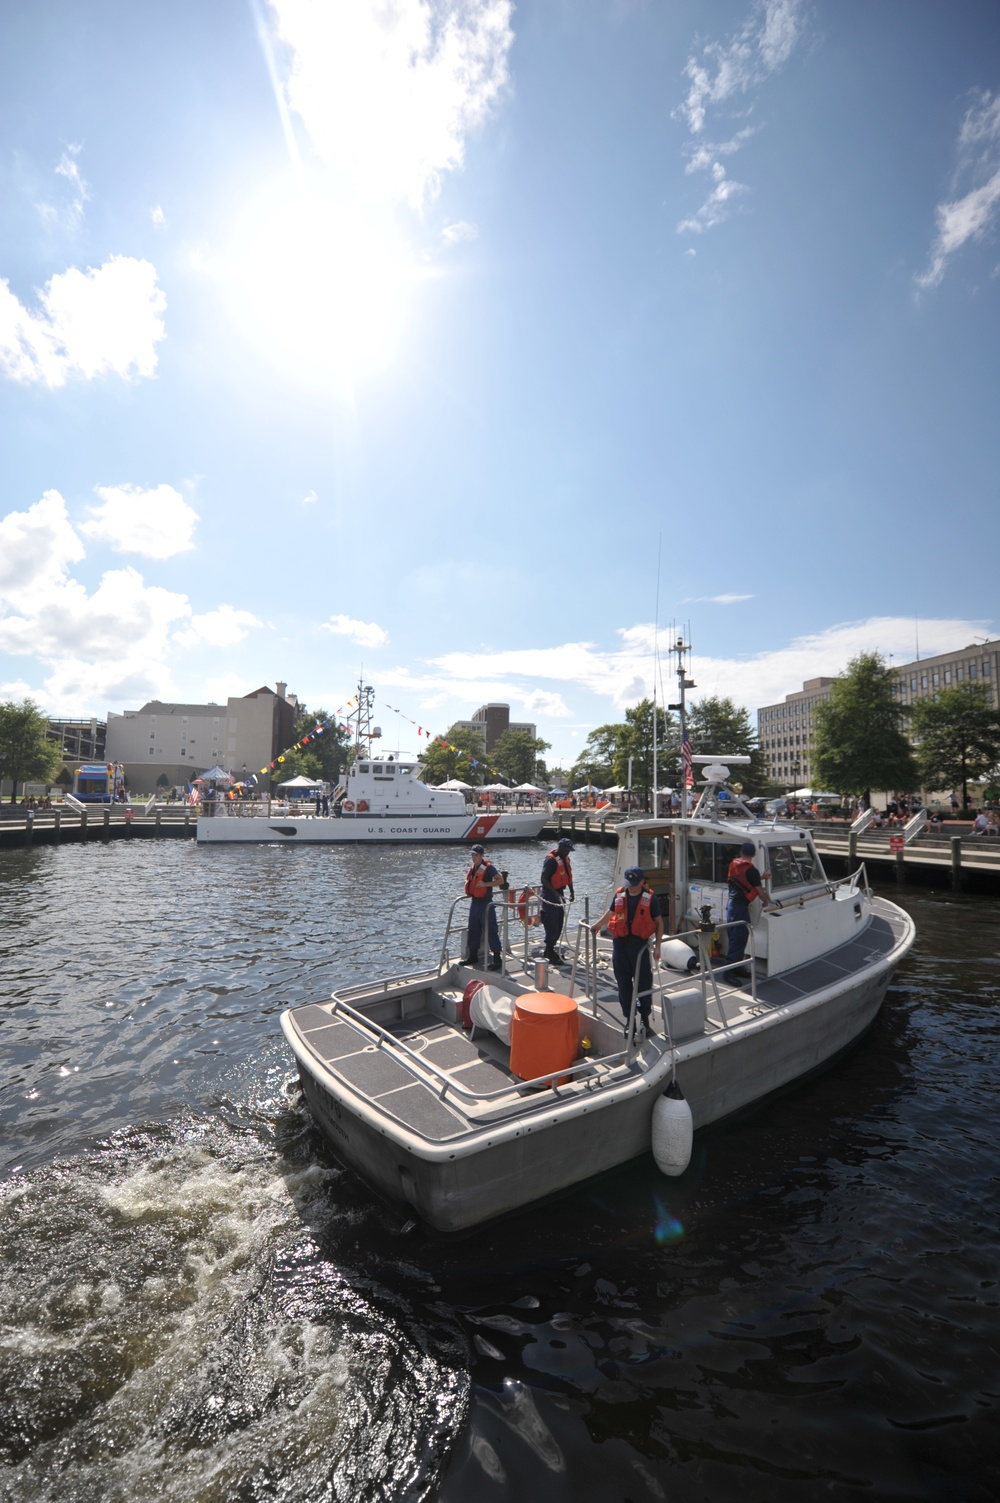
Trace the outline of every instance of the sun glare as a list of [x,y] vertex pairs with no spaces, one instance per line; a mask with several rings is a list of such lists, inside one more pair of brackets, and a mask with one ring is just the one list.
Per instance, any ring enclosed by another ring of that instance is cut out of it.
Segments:
[[235,231],[228,260],[227,289],[235,317],[244,335],[291,377],[309,385],[333,389],[340,396],[350,398],[359,383],[385,370],[396,358],[405,325],[409,297],[419,271],[388,210],[383,213],[307,189],[281,187],[260,192],[243,213]]

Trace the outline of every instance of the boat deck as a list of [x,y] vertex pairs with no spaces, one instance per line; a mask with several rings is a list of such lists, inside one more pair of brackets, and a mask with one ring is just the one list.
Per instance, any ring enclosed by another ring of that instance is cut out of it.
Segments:
[[[668,1047],[662,1035],[662,1021],[654,1010],[657,1036],[647,1040],[632,1060],[625,1059],[622,1022],[608,948],[601,950],[589,997],[579,994],[588,977],[577,974],[580,1010],[609,1049],[616,1039],[619,1051],[584,1063],[578,1075],[558,1086],[542,1089],[523,1083],[509,1071],[509,1049],[496,1037],[477,1029],[472,1035],[455,1022],[464,984],[478,974],[463,967],[442,977],[402,978],[395,988],[354,989],[344,996],[356,1015],[337,1014],[336,1003],[313,1004],[293,1010],[296,1031],[318,1061],[344,1086],[411,1133],[429,1142],[445,1143],[494,1124],[544,1109],[640,1074],[658,1064]],[[826,955],[773,978],[758,980],[755,999],[749,984],[720,974],[708,994],[704,1033],[721,1032],[770,1010],[785,1007],[852,976],[872,962],[889,955],[905,933],[905,917],[891,909],[875,913],[861,935]],[[507,975],[484,978],[516,994],[534,990],[534,978],[519,959],[509,958]],[[698,976],[664,972],[678,988],[698,985]],[[551,972],[552,989],[568,993],[569,974]]]

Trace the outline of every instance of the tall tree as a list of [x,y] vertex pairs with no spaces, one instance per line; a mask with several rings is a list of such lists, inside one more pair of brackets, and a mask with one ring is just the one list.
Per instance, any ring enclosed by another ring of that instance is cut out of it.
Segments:
[[475,786],[483,781],[485,750],[483,733],[463,727],[452,727],[444,737],[432,740],[422,754],[422,781],[428,784],[436,784],[456,778]]
[[534,782],[536,778],[536,765],[539,754],[550,747],[549,743],[524,731],[508,730],[499,737],[490,756],[493,768],[503,776],[511,779],[516,783]]
[[866,652],[851,660],[845,676],[835,681],[829,699],[814,711],[816,731],[813,765],[818,784],[846,796],[860,796],[868,802],[872,788],[908,792],[918,785],[918,774],[912,749],[903,728],[907,712],[894,697],[894,682],[879,652]]
[[16,803],[18,782],[33,781],[48,783],[53,779],[62,759],[60,746],[47,739],[48,721],[36,704],[28,698],[19,703],[9,700],[0,705],[0,778],[9,778],[12,782],[10,804]]
[[[653,786],[653,701],[647,697],[625,711],[625,722],[608,724],[597,728],[591,733],[573,768],[573,784],[592,781],[599,786],[619,785],[631,787],[648,798]],[[678,751],[674,718],[657,705],[656,724],[658,751],[657,782],[663,784],[677,777]],[[631,760],[631,785],[628,780]]]
[[[297,750],[281,749],[284,759],[271,775],[272,786],[298,776],[323,780],[335,786],[350,758],[350,733],[341,730],[324,709],[309,712],[303,705],[299,711],[294,728],[294,741],[299,742],[308,737],[308,742]],[[330,721],[329,728],[314,736],[315,725]],[[247,772],[258,772],[257,767]]]
[[917,762],[923,787],[934,790],[961,786],[963,808],[969,807],[968,784],[991,774],[1000,765],[1000,712],[993,708],[991,690],[987,684],[964,683],[918,701],[911,707],[911,731],[918,742]]
[[607,724],[596,728],[589,735],[569,774],[568,781],[571,787],[584,783],[593,783],[598,786],[609,786],[618,780],[615,770],[615,765],[620,744],[627,731],[626,724]]
[[765,791],[770,785],[766,757],[758,747],[757,736],[746,707],[736,705],[731,697],[708,696],[694,705],[688,716],[688,725],[693,751],[716,754],[724,763],[726,755],[750,755],[750,767],[733,767],[733,782],[739,784],[745,794],[752,796]]

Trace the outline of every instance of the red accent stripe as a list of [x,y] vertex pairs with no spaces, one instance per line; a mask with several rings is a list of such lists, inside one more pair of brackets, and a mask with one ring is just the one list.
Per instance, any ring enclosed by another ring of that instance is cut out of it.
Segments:
[[485,839],[500,816],[496,815],[486,815],[475,819],[463,838],[476,841]]

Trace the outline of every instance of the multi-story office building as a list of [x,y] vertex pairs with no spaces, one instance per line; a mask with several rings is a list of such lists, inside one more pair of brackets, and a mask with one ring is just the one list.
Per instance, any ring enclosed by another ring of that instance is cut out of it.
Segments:
[[819,677],[805,682],[802,689],[786,696],[783,702],[758,709],[758,742],[768,761],[769,775],[774,782],[791,788],[807,785],[811,777],[812,750],[814,742],[814,711],[816,706],[829,698],[835,678]]
[[961,649],[892,667],[891,671],[896,681],[896,692],[902,704],[909,705],[919,699],[964,683],[977,683],[985,685],[990,689],[993,707],[1000,707],[1000,640],[986,640]]
[[[811,783],[814,739],[813,710],[830,696],[835,678],[817,678],[805,682],[802,690],[788,695],[782,703],[758,709],[758,737],[761,748],[767,755],[770,775],[774,781],[789,788]],[[987,640],[963,648],[891,667],[890,671],[895,683],[895,692],[902,705],[907,706],[922,698],[965,683],[978,683],[988,686],[994,707],[1000,707],[1000,640]]]
[[298,711],[296,695],[288,694],[285,683],[277,683],[277,692],[265,686],[243,697],[230,697],[226,704],[181,704],[150,701],[137,711],[108,714],[106,760],[123,764],[130,789],[151,793],[164,773],[170,785],[182,785],[217,764],[238,777],[246,773],[257,773],[294,741],[294,729]]
[[510,721],[510,708],[508,704],[500,703],[491,703],[478,708],[470,720],[455,721],[453,728],[473,729],[484,736],[486,753],[492,752],[501,736],[508,731],[524,732],[533,738],[537,736],[536,724],[514,722]]

